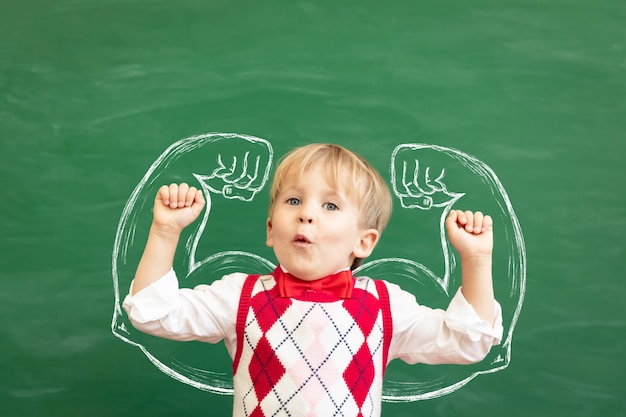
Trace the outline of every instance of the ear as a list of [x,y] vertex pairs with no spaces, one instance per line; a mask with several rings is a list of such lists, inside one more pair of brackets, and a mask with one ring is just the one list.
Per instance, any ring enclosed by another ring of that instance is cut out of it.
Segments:
[[272,223],[270,218],[268,218],[266,222],[266,228],[267,232],[266,239],[266,245],[269,247],[273,247],[272,229]]
[[368,257],[371,254],[379,239],[380,235],[379,231],[375,229],[368,229],[361,232],[360,238],[355,247],[353,251],[354,257],[363,259]]

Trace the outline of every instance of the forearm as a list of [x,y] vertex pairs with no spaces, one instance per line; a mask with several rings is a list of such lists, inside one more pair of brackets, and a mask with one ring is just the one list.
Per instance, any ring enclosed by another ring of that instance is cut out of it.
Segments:
[[179,232],[162,230],[152,225],[149,234],[145,248],[135,274],[131,295],[134,295],[154,282],[166,274],[173,266],[174,257],[180,236]]
[[462,286],[461,290],[465,298],[472,306],[480,318],[492,324],[494,320],[494,295],[492,277],[492,256],[482,255],[480,256],[469,256],[461,259],[462,273]]

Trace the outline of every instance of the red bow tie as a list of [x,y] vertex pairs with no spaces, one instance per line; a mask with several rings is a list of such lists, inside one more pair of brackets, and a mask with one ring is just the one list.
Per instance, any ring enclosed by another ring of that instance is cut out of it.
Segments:
[[286,272],[285,273],[279,265],[275,270],[273,274],[278,286],[279,292],[281,297],[300,297],[308,291],[317,291],[338,298],[350,298],[354,284],[354,279],[351,270],[344,270],[334,274],[312,281],[307,281],[299,279]]

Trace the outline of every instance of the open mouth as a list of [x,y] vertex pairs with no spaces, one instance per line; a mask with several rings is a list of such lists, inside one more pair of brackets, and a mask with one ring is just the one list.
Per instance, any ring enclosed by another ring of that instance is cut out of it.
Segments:
[[299,243],[310,243],[309,239],[306,236],[302,235],[298,234],[300,235],[296,235],[295,239],[294,237],[294,242]]

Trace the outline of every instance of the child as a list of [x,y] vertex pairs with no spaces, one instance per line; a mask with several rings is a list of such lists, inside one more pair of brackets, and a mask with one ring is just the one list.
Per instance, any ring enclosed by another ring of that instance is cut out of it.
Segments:
[[351,270],[372,253],[390,217],[392,202],[389,190],[379,174],[363,159],[342,147],[334,145],[314,144],[296,149],[286,156],[277,169],[271,190],[266,244],[273,248],[279,265],[273,272],[263,276],[233,273],[209,285],[179,289],[172,264],[181,231],[195,220],[204,208],[205,201],[200,191],[185,184],[160,187],[155,200],[153,219],[146,246],[124,306],[135,328],[151,334],[177,340],[200,340],[214,344],[223,339],[233,362],[234,394],[234,416],[380,416],[383,374],[388,362],[397,357],[409,363],[473,363],[481,360],[502,337],[501,310],[493,295],[491,271],[492,237],[492,219],[477,212],[451,211],[445,223],[449,239],[460,255],[462,266],[462,285],[445,311],[418,305],[413,295],[388,282],[363,277],[353,278]]

